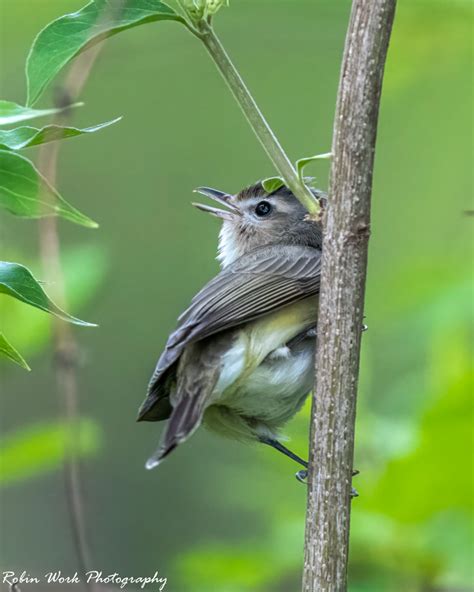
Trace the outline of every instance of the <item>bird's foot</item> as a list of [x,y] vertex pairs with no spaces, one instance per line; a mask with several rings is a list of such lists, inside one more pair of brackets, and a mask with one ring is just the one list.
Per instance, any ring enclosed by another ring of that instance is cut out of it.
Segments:
[[364,321],[365,321],[366,315],[363,315],[363,321],[362,328],[362,332],[364,332],[368,330],[368,326],[366,325]]
[[[296,479],[300,482],[303,483],[307,483],[306,480],[308,476],[308,470],[306,469],[300,469],[295,475]],[[351,493],[350,495],[351,499],[359,496],[359,494],[356,489],[352,487],[351,489]],[[360,471],[356,470],[352,471],[352,476],[354,476],[358,475]]]
[[305,483],[308,475],[308,471],[307,469],[303,469],[296,472],[295,476],[298,481],[302,483]]
[[[359,494],[356,489],[352,487],[351,489],[351,493],[350,495],[351,499],[359,496]],[[359,470],[355,469],[352,472],[352,477],[357,476],[360,472]]]

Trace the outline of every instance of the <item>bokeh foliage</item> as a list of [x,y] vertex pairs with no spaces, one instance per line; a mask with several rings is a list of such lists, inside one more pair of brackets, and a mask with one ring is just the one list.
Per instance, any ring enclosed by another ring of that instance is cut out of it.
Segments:
[[[76,257],[76,270],[69,279],[73,306],[101,325],[101,330],[80,335],[86,363],[81,374],[81,407],[99,422],[105,435],[98,455],[87,467],[88,511],[95,561],[102,570],[144,575],[157,570],[168,577],[170,591],[285,592],[298,589],[302,560],[305,489],[293,479],[293,464],[268,450],[245,447],[200,432],[156,473],[144,472],[143,461],[158,439],[157,425],[135,425],[133,420],[153,364],[176,317],[194,293],[218,269],[214,259],[217,225],[189,208],[192,188],[204,184],[230,191],[274,173],[198,43],[173,23],[156,23],[112,38],[96,66],[84,97],[87,109],[78,110],[74,125],[81,128],[123,113],[121,125],[91,140],[79,138],[63,148],[59,185],[74,205],[101,223],[100,235],[89,239],[72,225],[61,227],[67,252],[80,253],[77,245],[89,240],[90,250]],[[473,471],[472,466],[472,219],[464,215],[472,195],[470,168],[472,105],[469,2],[441,0],[400,0],[386,74],[378,139],[366,311],[369,330],[364,336],[355,464],[361,471],[354,484],[361,494],[352,507],[351,576],[352,592],[462,590],[471,585]],[[218,30],[293,159],[328,150],[338,72],[349,6],[347,1],[240,0],[218,19]],[[8,539],[1,542],[5,565],[41,573],[46,565],[75,570],[63,505],[49,502],[62,496],[57,473],[38,473],[2,489],[0,518]],[[84,3],[67,0],[36,0],[34,15],[25,0],[3,3],[3,47],[9,50],[1,85],[17,103],[25,103],[21,67],[29,44],[41,26]],[[26,424],[43,423],[56,411],[48,355],[35,357],[35,378],[2,363],[0,376],[3,431],[8,435]],[[33,223],[1,218],[2,253],[11,258],[19,252],[35,271],[35,228]],[[306,454],[308,406],[287,429],[296,452]],[[45,345],[42,326],[24,336],[25,354],[34,355]],[[3,327],[17,317],[0,300]],[[43,544],[45,531],[52,534],[61,556]],[[312,165],[325,189],[326,163]],[[105,251],[111,268],[100,285]]]

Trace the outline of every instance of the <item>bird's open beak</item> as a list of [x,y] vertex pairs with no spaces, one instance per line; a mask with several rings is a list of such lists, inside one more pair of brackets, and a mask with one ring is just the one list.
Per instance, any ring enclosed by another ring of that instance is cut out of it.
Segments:
[[192,205],[203,211],[208,213],[216,217],[226,220],[232,220],[235,215],[240,215],[239,209],[234,205],[229,202],[231,195],[212,188],[204,187],[200,187],[194,190],[194,191],[212,199],[220,204],[225,206],[228,210],[224,210],[203,204],[193,202]]

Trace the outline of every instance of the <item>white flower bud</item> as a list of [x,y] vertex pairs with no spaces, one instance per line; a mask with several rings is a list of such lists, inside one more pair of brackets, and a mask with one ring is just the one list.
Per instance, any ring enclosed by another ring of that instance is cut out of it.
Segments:
[[206,5],[208,15],[209,14],[214,14],[223,6],[228,6],[229,4],[228,0],[207,0]]
[[207,18],[208,16],[216,14],[222,6],[228,6],[229,0],[185,0],[184,7],[189,16],[195,21],[197,21],[203,18]]
[[206,9],[206,0],[185,0],[184,5],[186,11],[193,20],[199,20],[204,17]]

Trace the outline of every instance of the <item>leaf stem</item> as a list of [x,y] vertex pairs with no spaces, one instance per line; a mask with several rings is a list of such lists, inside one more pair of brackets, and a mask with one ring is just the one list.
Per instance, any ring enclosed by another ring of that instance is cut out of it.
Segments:
[[252,129],[287,186],[307,210],[310,214],[315,215],[319,213],[320,209],[319,203],[310,190],[300,179],[295,169],[266,120],[211,25],[204,18],[196,23],[197,30],[194,34],[202,41],[207,50],[230,89]]

